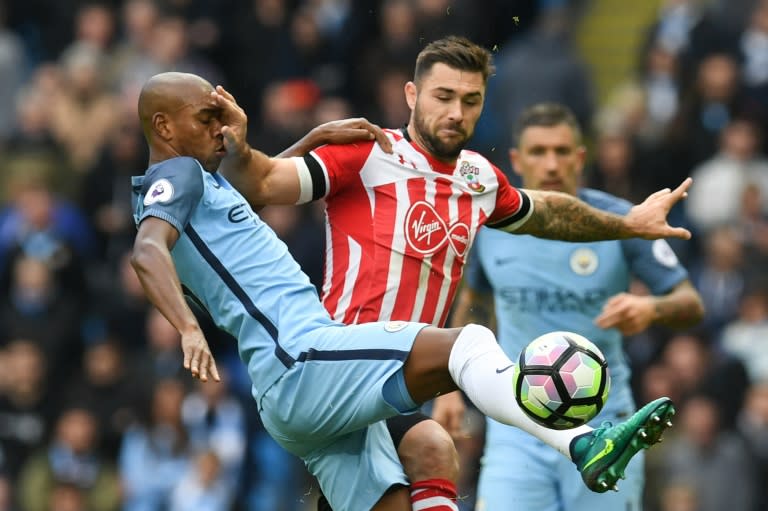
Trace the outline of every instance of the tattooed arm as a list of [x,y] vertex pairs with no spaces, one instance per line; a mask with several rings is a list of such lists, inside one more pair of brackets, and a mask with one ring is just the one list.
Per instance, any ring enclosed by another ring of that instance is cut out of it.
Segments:
[[674,237],[686,239],[690,238],[690,233],[686,228],[672,227],[667,223],[667,215],[674,204],[687,196],[687,190],[692,181],[688,178],[675,190],[663,189],[651,195],[642,203],[631,208],[627,215],[621,216],[593,208],[577,198],[565,193],[535,190],[525,190],[533,203],[533,213],[525,222],[514,230],[515,233],[532,235],[543,238],[567,241],[595,241],[636,237],[651,239]]

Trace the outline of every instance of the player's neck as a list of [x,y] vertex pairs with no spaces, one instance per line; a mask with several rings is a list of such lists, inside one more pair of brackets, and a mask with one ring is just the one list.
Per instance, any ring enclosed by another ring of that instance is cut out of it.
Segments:
[[404,138],[416,149],[425,156],[434,170],[446,173],[451,173],[456,166],[457,158],[455,159],[446,160],[438,158],[426,147],[424,143],[416,133],[412,125],[406,124],[400,128],[400,130]]

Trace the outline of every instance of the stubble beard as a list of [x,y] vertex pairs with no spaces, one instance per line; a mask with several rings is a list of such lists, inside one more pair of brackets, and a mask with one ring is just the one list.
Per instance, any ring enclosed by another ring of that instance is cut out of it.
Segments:
[[[448,144],[442,141],[438,136],[431,134],[422,117],[417,106],[414,113],[414,128],[420,140],[431,155],[437,159],[443,161],[455,161],[458,157],[466,145],[467,140],[466,133],[462,131],[465,136],[463,140],[452,144]],[[461,130],[460,126],[455,128]]]

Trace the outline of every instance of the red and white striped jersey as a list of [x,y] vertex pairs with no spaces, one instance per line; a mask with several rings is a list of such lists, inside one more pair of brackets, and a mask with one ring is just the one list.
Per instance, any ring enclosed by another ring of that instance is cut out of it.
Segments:
[[312,177],[312,199],[326,198],[326,250],[322,300],[332,317],[344,323],[360,323],[381,320],[404,320],[424,322],[440,326],[444,324],[462,275],[463,264],[479,227],[487,223],[513,230],[528,218],[532,207],[527,196],[512,186],[501,171],[478,153],[463,150],[454,166],[439,162],[408,141],[400,131],[386,130],[393,142],[393,154],[387,154],[374,142],[321,146],[303,158],[306,168],[299,172]]

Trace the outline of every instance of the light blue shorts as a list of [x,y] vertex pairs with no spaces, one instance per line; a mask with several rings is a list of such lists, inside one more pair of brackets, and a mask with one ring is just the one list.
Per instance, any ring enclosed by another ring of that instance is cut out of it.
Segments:
[[415,412],[418,408],[406,391],[401,370],[419,331],[427,325],[421,323],[379,322],[359,325],[325,327],[311,332],[301,339],[301,344],[307,346],[306,357],[292,368],[263,395],[259,402],[260,415],[267,431],[287,450],[302,458],[310,471],[318,480],[322,490],[334,511],[358,511],[370,509],[391,486],[408,483],[384,420],[398,414]]

